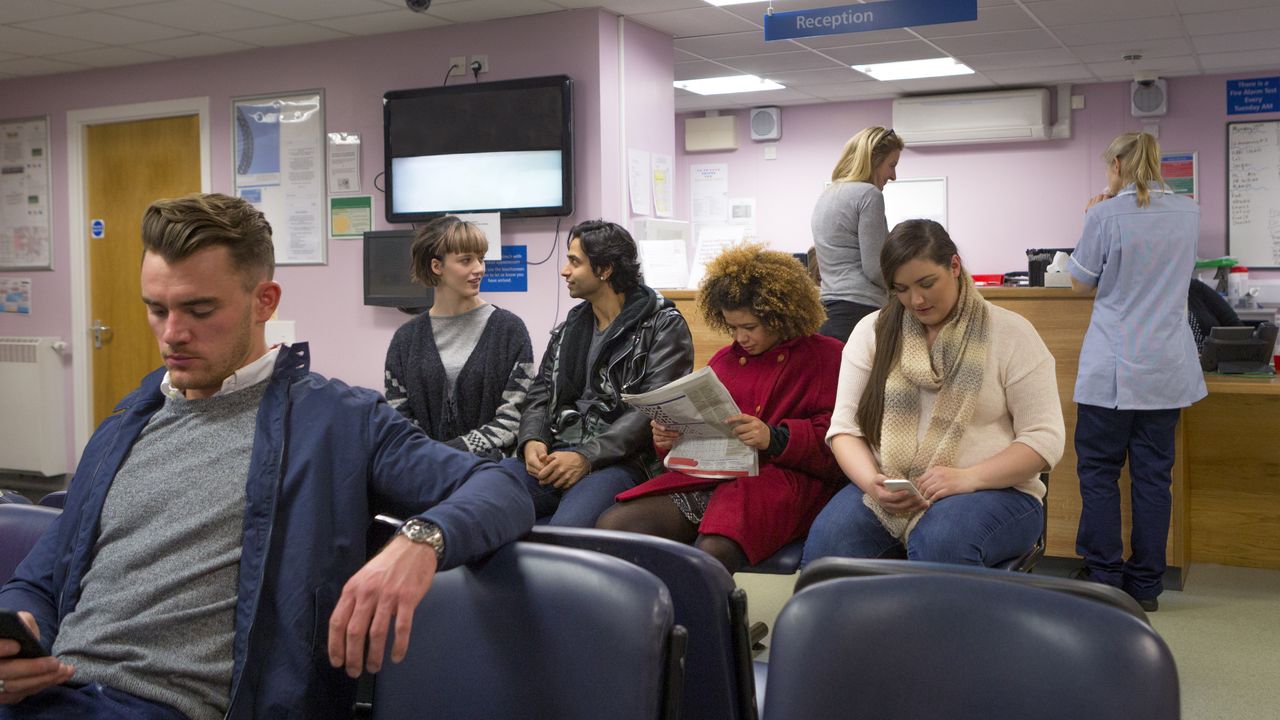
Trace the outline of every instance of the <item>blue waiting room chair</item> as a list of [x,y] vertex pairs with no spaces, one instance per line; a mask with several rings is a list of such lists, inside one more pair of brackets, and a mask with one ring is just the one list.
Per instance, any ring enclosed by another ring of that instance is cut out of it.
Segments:
[[48,527],[60,514],[59,510],[28,504],[0,503],[0,584],[7,582]]
[[528,541],[593,551],[623,559],[652,573],[665,583],[671,595],[676,623],[688,631],[681,716],[682,720],[754,720],[758,717],[748,637],[746,595],[720,563],[708,554],[689,545],[647,535],[603,530],[538,526],[526,537]]
[[409,651],[402,663],[385,662],[375,679],[372,707],[373,720],[420,720],[424,718],[501,718],[515,720],[649,720],[678,717],[685,631],[673,623],[672,601],[665,585],[651,573],[626,561],[598,553],[538,543],[516,542],[502,548],[487,559],[438,574],[415,614]]
[[779,615],[774,631],[763,716],[765,720],[834,720],[838,718],[989,720],[996,718],[1036,718],[1042,720],[1177,720],[1180,716],[1178,676],[1170,650],[1152,628],[1131,614],[1104,603],[1066,593],[981,577],[941,573],[842,578],[813,583],[791,597]]

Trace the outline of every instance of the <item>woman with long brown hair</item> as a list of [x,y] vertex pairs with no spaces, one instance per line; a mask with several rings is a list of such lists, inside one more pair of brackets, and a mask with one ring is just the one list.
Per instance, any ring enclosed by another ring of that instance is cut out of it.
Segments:
[[911,559],[991,566],[1017,556],[1032,546],[1042,529],[1044,486],[1037,475],[1061,459],[1064,431],[1052,357],[1031,324],[1017,314],[990,304],[977,292],[946,229],[930,220],[910,220],[897,225],[888,237],[879,262],[891,294],[885,307],[856,325],[843,354],[836,404],[827,439],[849,482],[814,521],[804,550],[804,562],[828,555],[855,557],[905,556]]

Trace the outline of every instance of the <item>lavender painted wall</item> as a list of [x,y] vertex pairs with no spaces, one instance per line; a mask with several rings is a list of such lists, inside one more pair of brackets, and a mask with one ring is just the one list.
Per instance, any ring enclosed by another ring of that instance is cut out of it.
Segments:
[[[236,96],[324,88],[327,131],[359,132],[364,140],[362,167],[365,191],[374,196],[375,226],[384,229],[382,195],[371,187],[383,164],[381,94],[388,90],[439,84],[450,55],[488,54],[491,70],[484,81],[563,73],[575,78],[575,216],[562,219],[562,234],[578,219],[604,216],[622,220],[621,160],[618,101],[619,38],[616,16],[597,10],[580,10],[442,28],[136,66],[0,82],[0,106],[3,117],[50,116],[53,199],[53,272],[2,273],[2,277],[30,277],[33,281],[33,315],[23,317],[0,313],[0,335],[55,335],[71,341],[72,352],[87,352],[88,340],[72,337],[69,251],[73,236],[81,243],[84,231],[71,232],[67,207],[70,182],[66,142],[66,111],[198,96],[209,96],[213,191],[231,192],[230,101]],[[281,267],[277,275],[285,290],[279,318],[297,321],[297,338],[312,343],[315,371],[381,390],[383,357],[392,332],[408,318],[394,310],[362,305],[362,244],[358,241],[330,241],[327,267]],[[571,305],[558,274],[563,248],[553,248],[556,218],[505,221],[502,242],[527,245],[530,260],[551,256],[547,263],[530,267],[528,294],[493,293],[487,298],[520,314],[528,326],[538,355],[552,326]],[[646,58],[664,44],[665,68],[641,61],[628,74],[627,85],[671,88],[671,38],[631,24],[628,37]],[[628,113],[640,125],[671,127],[673,104]],[[67,437],[73,437],[72,393],[67,391]],[[67,361],[67,386],[73,382]]]
[[[626,118],[625,123],[626,141],[623,145],[619,171],[621,177],[626,167],[625,151],[633,149],[675,157],[675,128],[670,122],[654,122],[660,117],[674,117],[675,100],[672,85],[674,80],[673,45],[670,36],[628,21],[623,32],[625,51],[624,77]],[[630,218],[654,215],[652,203],[647,211],[639,214],[632,212],[627,188],[624,188],[622,218]]]
[[[1075,87],[1072,93],[1085,95],[1086,108],[1072,113],[1072,136],[1070,140],[964,146],[910,147],[910,138],[897,170],[899,178],[947,176],[949,229],[973,272],[1002,272],[1025,268],[1026,247],[1073,247],[1078,239],[1085,201],[1105,185],[1105,170],[1099,157],[1116,134],[1143,129],[1143,121],[1129,115],[1129,83],[1108,83]],[[863,126],[892,124],[890,100],[784,107],[776,160],[764,160],[763,144],[750,141],[745,111],[739,111],[739,150],[720,153],[680,153],[677,162],[677,218],[689,218],[689,167],[694,164],[724,162],[730,166],[730,196],[756,196],[759,238],[780,249],[800,253],[811,245],[810,212],[846,140]],[[1214,257],[1226,254],[1225,125],[1228,120],[1275,119],[1280,115],[1226,116],[1225,83],[1239,75],[1175,78],[1169,80],[1170,114],[1153,120],[1159,125],[1159,143],[1167,151],[1198,151],[1201,215],[1200,256]],[[682,139],[684,116],[677,117],[676,132]],[[1260,77],[1276,73],[1256,72],[1245,77]]]

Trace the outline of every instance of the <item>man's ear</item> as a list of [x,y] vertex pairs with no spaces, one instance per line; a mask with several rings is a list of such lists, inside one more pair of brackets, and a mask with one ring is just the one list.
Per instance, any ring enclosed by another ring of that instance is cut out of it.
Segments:
[[282,290],[279,284],[270,280],[259,282],[253,293],[253,308],[255,320],[260,323],[264,323],[273,317],[281,300]]

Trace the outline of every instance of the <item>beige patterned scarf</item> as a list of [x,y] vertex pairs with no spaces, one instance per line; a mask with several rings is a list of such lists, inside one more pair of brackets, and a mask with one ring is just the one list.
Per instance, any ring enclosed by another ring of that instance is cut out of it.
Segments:
[[[960,441],[972,417],[982,383],[989,343],[988,305],[976,289],[967,271],[962,271],[956,308],[937,336],[931,350],[928,346],[925,327],[910,310],[903,313],[900,360],[886,378],[880,448],[881,470],[886,477],[914,480],[932,466],[953,466]],[[890,514],[868,494],[862,500],[892,536],[905,542],[925,510],[903,515]],[[924,438],[917,443],[920,414],[919,395],[921,390],[938,391]]]

